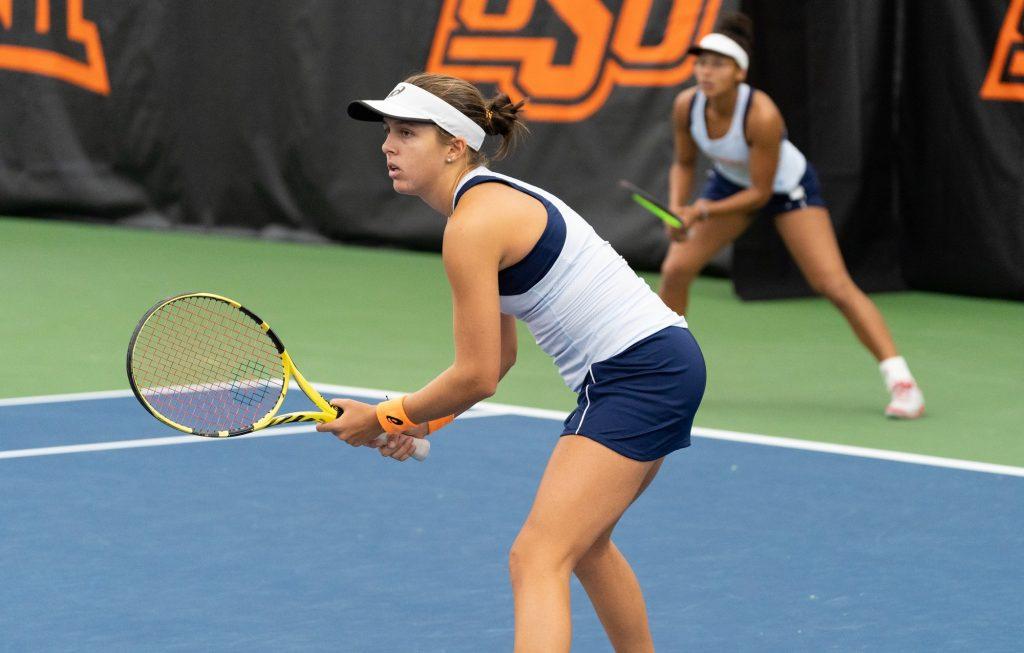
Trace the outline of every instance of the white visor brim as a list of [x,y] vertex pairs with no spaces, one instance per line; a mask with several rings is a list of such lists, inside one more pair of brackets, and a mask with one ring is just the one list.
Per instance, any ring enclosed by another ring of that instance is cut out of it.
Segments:
[[698,45],[690,48],[689,53],[698,55],[704,52],[711,52],[732,58],[737,64],[740,69],[746,71],[749,65],[749,58],[746,52],[735,40],[721,33],[710,33],[701,39]]
[[456,137],[462,137],[473,150],[479,151],[483,144],[486,135],[483,128],[444,100],[421,88],[411,84],[399,83],[384,100],[365,100],[350,102],[347,111],[352,119],[368,121],[381,121],[384,117],[415,122],[431,122]]

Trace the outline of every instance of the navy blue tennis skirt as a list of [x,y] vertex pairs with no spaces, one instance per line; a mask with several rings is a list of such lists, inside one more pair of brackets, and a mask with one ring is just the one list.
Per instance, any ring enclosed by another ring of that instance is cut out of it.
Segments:
[[565,419],[562,435],[581,435],[598,442],[624,456],[640,461],[656,460],[676,450],[689,446],[693,420],[704,393],[706,381],[705,363],[699,346],[688,329],[674,326],[664,329],[634,344],[624,351],[608,359],[592,365],[578,396],[577,408]]
[[[772,195],[768,203],[757,212],[771,217],[812,206],[827,207],[821,192],[820,185],[815,168],[808,162],[806,170],[797,188],[788,193],[776,193]],[[708,179],[701,193],[701,198],[715,201],[731,196],[746,189],[727,179],[718,172],[713,169],[708,172]]]

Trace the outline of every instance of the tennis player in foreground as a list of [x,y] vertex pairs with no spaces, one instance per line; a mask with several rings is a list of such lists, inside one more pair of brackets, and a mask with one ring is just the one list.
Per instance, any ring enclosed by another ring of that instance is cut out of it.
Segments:
[[453,294],[455,359],[450,367],[417,392],[372,406],[349,400],[332,402],[345,410],[339,419],[317,427],[352,445],[367,445],[382,432],[390,434],[380,453],[402,460],[410,456],[412,437],[422,437],[495,392],[497,384],[516,359],[515,317],[525,321],[542,349],[552,356],[566,384],[578,394],[578,406],[569,416],[541,480],[531,511],[511,548],[509,561],[515,608],[515,651],[552,653],[571,649],[570,574],[575,573],[587,592],[616,651],[654,651],[639,581],[610,537],[625,510],[650,484],[667,454],[690,445],[690,430],[705,387],[705,365],[699,348],[682,317],[671,311],[573,209],[547,191],[489,170],[482,148],[487,133],[502,138],[496,157],[504,157],[526,130],[518,115],[520,107],[503,94],[486,101],[476,87],[458,78],[420,73],[397,85],[384,100],[353,102],[347,110],[354,119],[383,122],[387,171],[397,192],[417,196],[447,219],[443,241],[443,261]]

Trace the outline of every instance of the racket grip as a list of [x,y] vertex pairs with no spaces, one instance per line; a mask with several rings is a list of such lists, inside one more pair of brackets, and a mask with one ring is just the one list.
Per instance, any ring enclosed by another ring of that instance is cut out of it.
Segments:
[[[413,458],[421,462],[428,457],[430,449],[430,443],[426,439],[420,438],[414,438],[414,451],[412,455]],[[374,441],[374,442],[383,446],[387,442],[387,438],[386,434],[380,434]]]

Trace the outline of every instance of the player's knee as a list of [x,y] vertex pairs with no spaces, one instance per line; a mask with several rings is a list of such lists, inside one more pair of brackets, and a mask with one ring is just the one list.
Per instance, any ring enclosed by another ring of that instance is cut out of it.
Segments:
[[513,580],[527,573],[531,567],[537,566],[543,560],[542,547],[535,539],[521,533],[513,543],[509,551],[508,558],[509,570]]
[[508,554],[508,568],[510,577],[514,586],[518,585],[529,573],[531,567],[535,562],[536,557],[532,547],[521,538],[517,538],[511,547]]
[[844,274],[840,275],[824,276],[811,280],[811,285],[813,290],[824,297],[837,306],[845,305],[849,303],[857,292],[857,287],[848,275]]
[[690,283],[695,279],[699,272],[699,268],[688,260],[682,257],[675,257],[669,256],[663,261],[660,272],[664,279],[669,279],[677,283]]
[[557,571],[566,566],[569,556],[558,543],[546,538],[541,534],[524,529],[516,539],[510,549],[508,556],[509,571],[513,584],[517,584],[524,578],[536,573],[546,573]]

